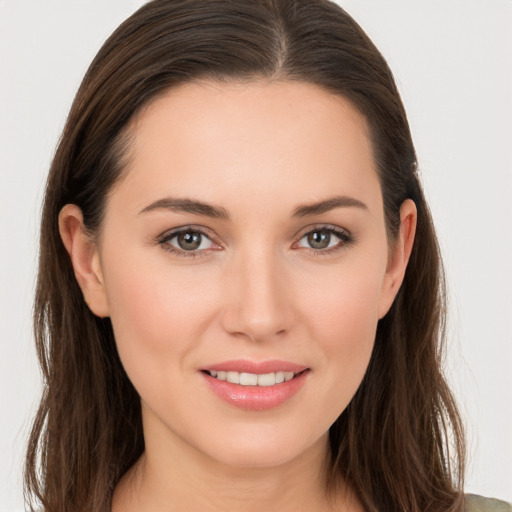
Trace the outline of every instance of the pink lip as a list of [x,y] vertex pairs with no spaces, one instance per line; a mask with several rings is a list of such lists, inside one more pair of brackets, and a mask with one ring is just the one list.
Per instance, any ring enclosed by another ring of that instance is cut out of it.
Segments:
[[[216,364],[202,369],[201,374],[212,391],[219,397],[231,405],[243,409],[253,411],[263,411],[279,406],[296,394],[304,384],[310,372],[307,367],[293,363],[274,360],[259,362],[243,360],[233,360]],[[299,373],[292,380],[270,386],[245,386],[219,380],[209,375],[205,370],[232,371],[260,374],[271,373],[281,371]]]
[[230,360],[210,365],[200,369],[204,370],[231,371],[235,371],[240,373],[244,372],[248,373],[259,374],[274,373],[279,371],[299,373],[307,369],[306,366],[301,365],[290,362],[278,360],[255,361],[245,360]]

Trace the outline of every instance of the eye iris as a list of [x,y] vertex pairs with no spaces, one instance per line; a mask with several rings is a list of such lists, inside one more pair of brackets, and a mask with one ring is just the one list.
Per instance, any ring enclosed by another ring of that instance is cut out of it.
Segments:
[[185,232],[178,235],[177,240],[179,247],[184,250],[195,250],[200,246],[201,242],[201,234],[196,232]]
[[328,247],[330,242],[331,236],[329,232],[321,231],[315,231],[310,233],[309,233],[307,238],[310,246],[315,249],[323,249]]

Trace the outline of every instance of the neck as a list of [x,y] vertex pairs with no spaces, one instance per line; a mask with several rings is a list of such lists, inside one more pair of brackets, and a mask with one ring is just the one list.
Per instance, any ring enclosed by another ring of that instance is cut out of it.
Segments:
[[330,511],[355,511],[357,502],[347,486],[341,485],[331,497],[326,492],[328,449],[328,434],[324,436],[307,450],[291,461],[269,467],[234,467],[215,460],[181,440],[146,432],[146,450],[142,456],[120,481],[114,492],[112,512],[167,512],[175,510],[200,510],[204,512],[227,510],[279,512],[285,510]]
[[144,422],[145,453],[123,477],[115,489],[112,505],[112,512],[167,512],[175,510],[200,510],[204,512],[227,510],[279,512],[285,510],[330,511],[357,511],[357,500],[340,478],[340,486],[328,497],[326,490],[329,450],[327,433],[291,460],[270,462],[262,468],[260,460],[259,467],[235,465],[217,459],[200,450],[172,431],[153,415],[147,413]]

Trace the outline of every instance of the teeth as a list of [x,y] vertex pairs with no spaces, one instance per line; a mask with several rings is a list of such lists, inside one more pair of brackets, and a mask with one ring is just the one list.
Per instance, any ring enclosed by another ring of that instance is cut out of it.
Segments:
[[[250,385],[254,386],[258,384],[258,375],[249,373],[240,373],[239,376],[239,383],[242,385]],[[236,373],[238,372],[234,372],[232,373]]]
[[226,375],[226,380],[231,383],[239,384],[241,375],[237,372],[232,371],[228,371]]
[[258,385],[261,386],[270,386],[275,385],[276,381],[276,374],[274,373],[270,373],[268,374],[264,374],[258,375],[257,380]]
[[235,384],[238,384],[246,386],[262,386],[262,387],[275,385],[293,379],[295,375],[294,372],[286,372],[280,371],[272,373],[262,374],[256,374],[241,372],[241,373],[233,371],[223,371],[209,370],[208,372],[212,377]]

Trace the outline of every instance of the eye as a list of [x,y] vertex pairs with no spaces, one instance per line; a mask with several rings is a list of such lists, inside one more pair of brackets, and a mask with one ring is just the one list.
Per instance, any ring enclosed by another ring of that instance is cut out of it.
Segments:
[[296,246],[315,250],[316,251],[322,251],[339,248],[353,241],[349,234],[341,230],[330,227],[320,227],[309,231],[302,236],[297,243]]
[[170,244],[179,249],[187,251],[191,251],[209,248],[209,246],[211,243],[207,237],[201,233],[196,231],[184,231],[186,232],[181,232],[173,236],[169,241]]
[[195,256],[202,251],[219,248],[205,233],[197,229],[187,228],[179,231],[175,231],[164,235],[158,240],[159,244],[166,250],[184,256]]

